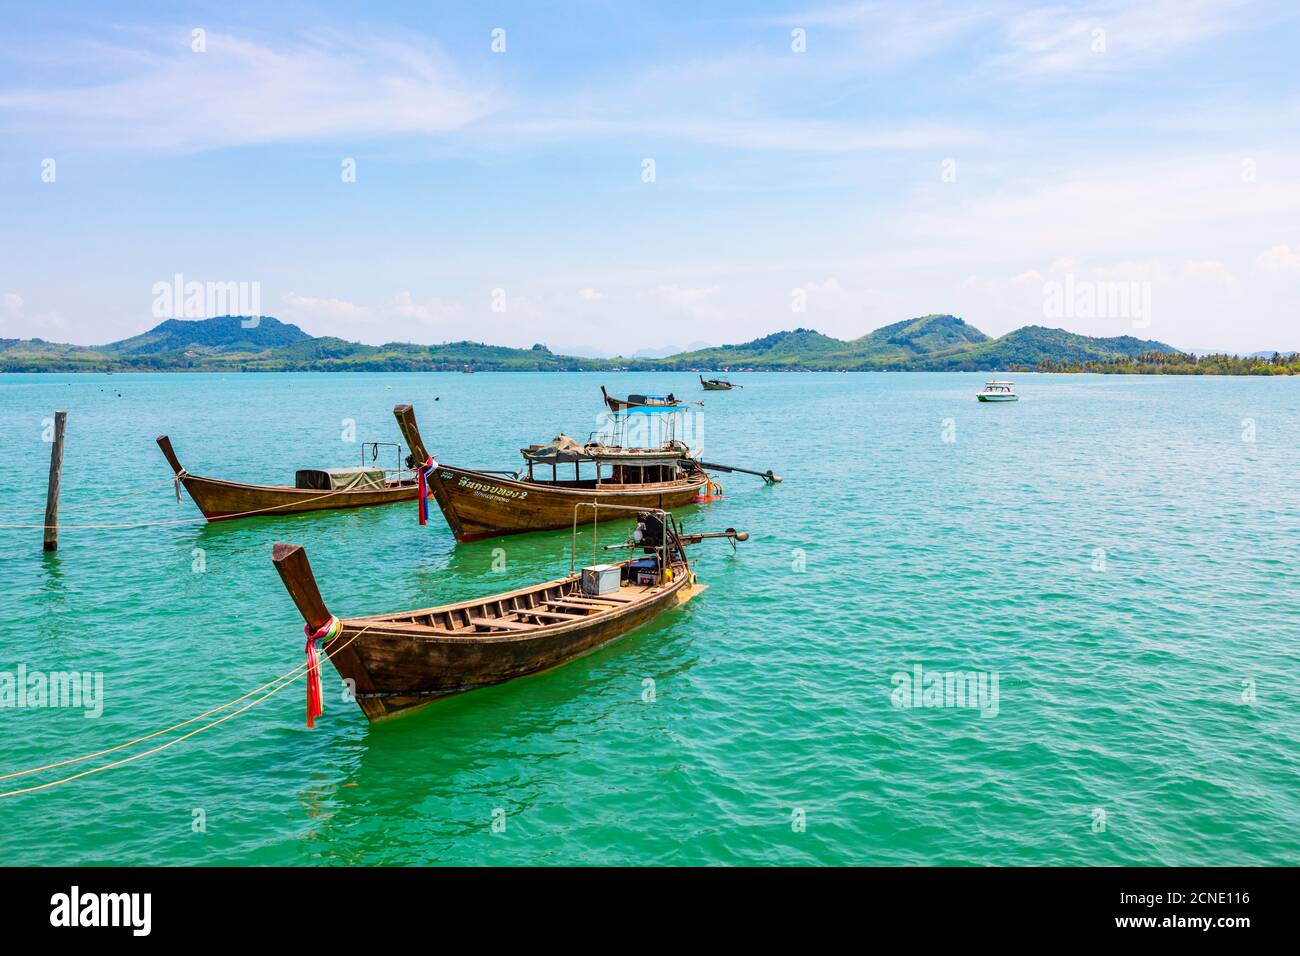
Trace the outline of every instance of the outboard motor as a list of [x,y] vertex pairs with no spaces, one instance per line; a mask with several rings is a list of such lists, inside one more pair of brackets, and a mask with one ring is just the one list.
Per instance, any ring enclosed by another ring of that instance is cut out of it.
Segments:
[[653,552],[660,548],[664,542],[665,530],[661,515],[649,512],[638,513],[637,525],[633,533],[633,542],[644,549],[648,553]]

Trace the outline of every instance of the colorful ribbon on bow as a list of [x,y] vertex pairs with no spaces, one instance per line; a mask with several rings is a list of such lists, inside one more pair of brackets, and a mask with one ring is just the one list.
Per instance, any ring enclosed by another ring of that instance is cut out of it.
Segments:
[[304,630],[307,637],[306,647],[307,663],[307,728],[314,728],[315,719],[323,714],[323,700],[317,646],[317,642],[332,640],[342,632],[342,625],[337,617],[331,616],[329,620],[319,628],[314,630],[309,625],[305,625]]
[[427,524],[428,512],[427,500],[431,493],[430,479],[438,464],[430,455],[418,470],[418,495],[419,523],[422,527]]

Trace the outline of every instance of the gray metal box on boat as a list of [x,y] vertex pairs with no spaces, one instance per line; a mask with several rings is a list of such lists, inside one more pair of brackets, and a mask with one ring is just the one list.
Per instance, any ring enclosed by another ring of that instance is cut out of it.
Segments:
[[603,595],[617,592],[620,587],[621,568],[616,565],[603,564],[583,568],[581,572],[582,589],[585,594],[592,595]]

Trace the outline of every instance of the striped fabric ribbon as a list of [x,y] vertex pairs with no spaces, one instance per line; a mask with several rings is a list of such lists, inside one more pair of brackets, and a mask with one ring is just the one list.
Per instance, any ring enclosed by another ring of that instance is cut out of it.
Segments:
[[428,498],[431,493],[429,483],[437,463],[430,455],[418,471],[418,495],[419,523],[422,527],[427,524],[428,512]]
[[314,728],[315,719],[323,714],[323,700],[317,642],[332,640],[342,632],[342,624],[337,617],[331,616],[329,620],[319,628],[314,630],[308,624],[304,628],[307,638],[306,646],[307,664],[307,728]]

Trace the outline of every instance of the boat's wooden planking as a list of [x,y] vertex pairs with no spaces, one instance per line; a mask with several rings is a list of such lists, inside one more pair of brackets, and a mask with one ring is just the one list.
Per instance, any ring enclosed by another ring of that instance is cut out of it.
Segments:
[[[473,601],[384,615],[343,619],[341,633],[323,646],[343,679],[353,681],[359,706],[372,722],[404,713],[438,699],[548,670],[611,642],[689,598],[696,586],[686,565],[675,565],[673,579],[645,587],[624,584],[617,594],[594,596],[582,595],[579,575]],[[305,552],[296,545],[276,544],[272,557],[289,593],[308,624],[317,629],[330,617],[316,586]]]
[[243,517],[275,516],[324,510],[357,508],[415,500],[419,492],[415,479],[389,480],[385,489],[329,491],[282,486],[253,485],[191,475],[183,469],[167,436],[158,436],[157,443],[177,477],[207,520],[211,522]]
[[[463,542],[529,532],[571,528],[576,503],[593,502],[629,507],[673,510],[694,504],[708,482],[708,476],[696,468],[675,481],[641,484],[621,484],[571,483],[522,480],[439,464],[430,475],[430,488],[456,539]],[[431,459],[420,433],[412,406],[403,404],[394,407],[394,415],[417,464]]]
[[679,481],[632,485],[605,485],[582,488],[561,487],[543,482],[525,482],[441,465],[435,470],[430,483],[436,500],[456,538],[462,542],[512,534],[569,528],[573,524],[574,505],[580,502],[596,502],[638,508],[674,510],[694,504],[709,479],[703,472],[694,472]]

